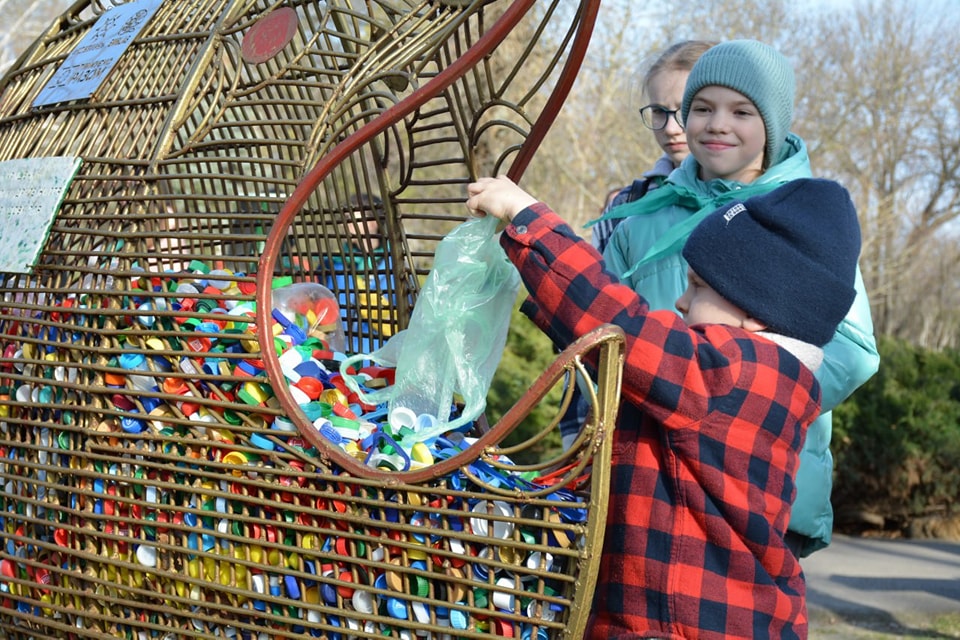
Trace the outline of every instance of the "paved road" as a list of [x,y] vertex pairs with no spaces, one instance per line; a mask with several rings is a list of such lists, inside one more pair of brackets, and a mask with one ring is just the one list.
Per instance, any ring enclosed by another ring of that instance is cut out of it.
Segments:
[[835,536],[831,546],[803,560],[802,564],[807,578],[808,604],[811,620],[855,622],[861,620],[887,621],[890,626],[900,626],[905,619],[916,619],[917,614],[929,618],[944,614],[960,614],[960,542],[901,540],[889,540]]

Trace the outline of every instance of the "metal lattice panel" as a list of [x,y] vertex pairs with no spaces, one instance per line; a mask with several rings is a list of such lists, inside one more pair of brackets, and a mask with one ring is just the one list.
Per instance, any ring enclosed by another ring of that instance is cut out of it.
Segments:
[[[431,465],[392,472],[364,465],[316,435],[278,361],[289,343],[271,315],[276,285],[311,282],[368,283],[350,311],[364,323],[345,322],[347,344],[404,330],[437,242],[465,217],[463,186],[479,172],[521,174],[565,96],[586,46],[598,3],[413,0],[326,1],[158,0],[156,9],[91,95],[35,105],[45,88],[123,3],[78,1],[19,60],[0,83],[0,160],[79,158],[34,265],[0,275],[0,627],[6,637],[251,637],[576,636],[585,625],[597,542],[602,539],[609,441],[619,387],[619,333],[602,330],[567,351],[498,425],[477,425],[469,440],[451,444]],[[509,459],[547,434],[509,448],[500,445],[528,410],[575,370],[585,376],[584,360],[597,372],[593,416],[577,446],[566,455],[522,468]],[[388,278],[367,278],[364,264],[347,258],[340,280],[330,280],[331,257],[345,258],[346,216],[358,209],[357,194],[377,197],[383,204],[359,206],[379,226]],[[330,382],[326,407],[364,408]]]

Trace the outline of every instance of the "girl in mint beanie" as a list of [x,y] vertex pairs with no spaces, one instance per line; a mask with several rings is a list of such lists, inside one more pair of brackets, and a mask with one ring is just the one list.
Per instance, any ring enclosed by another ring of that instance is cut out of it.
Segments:
[[[605,267],[649,301],[652,309],[671,309],[686,287],[687,264],[680,252],[692,231],[707,214],[733,201],[767,193],[794,179],[812,177],[805,142],[790,131],[795,93],[794,72],[788,60],[773,47],[753,40],[732,40],[715,45],[698,59],[688,78],[681,107],[690,155],[670,174],[662,186],[634,202],[610,210],[605,217],[622,218],[604,252]],[[829,545],[834,520],[831,504],[833,461],[829,446],[832,431],[830,411],[875,373],[879,364],[869,304],[858,268],[856,276],[856,297],[852,308],[824,350],[824,364],[817,373],[823,392],[821,416],[809,427],[797,479],[797,494],[788,532],[788,542],[800,557]]]
[[694,97],[705,87],[713,85],[729,88],[747,97],[759,111],[765,128],[764,169],[777,163],[781,158],[792,121],[795,90],[794,71],[784,56],[768,45],[752,40],[736,40],[717,45],[703,55],[692,70],[686,85],[681,110],[683,121],[687,120]]

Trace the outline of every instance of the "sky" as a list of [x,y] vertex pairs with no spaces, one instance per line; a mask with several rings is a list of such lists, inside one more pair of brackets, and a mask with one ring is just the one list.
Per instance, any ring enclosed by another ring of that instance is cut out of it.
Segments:
[[[44,29],[51,24],[55,17],[74,4],[75,0],[0,0],[0,20],[5,26],[0,35],[0,72],[7,69]],[[946,12],[960,9],[960,0],[914,0],[905,0],[914,3],[933,19]],[[797,0],[813,9],[841,9],[855,6],[861,0]],[[617,4],[612,0],[607,0],[608,6]]]

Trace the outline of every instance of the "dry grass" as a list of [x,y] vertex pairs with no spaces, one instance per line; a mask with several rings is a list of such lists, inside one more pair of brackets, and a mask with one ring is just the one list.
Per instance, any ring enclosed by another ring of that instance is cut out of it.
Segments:
[[960,638],[960,612],[932,617],[919,614],[902,614],[898,615],[874,614],[845,617],[830,613],[816,612],[811,618],[809,640],[887,640],[913,638],[928,638],[937,639]]

